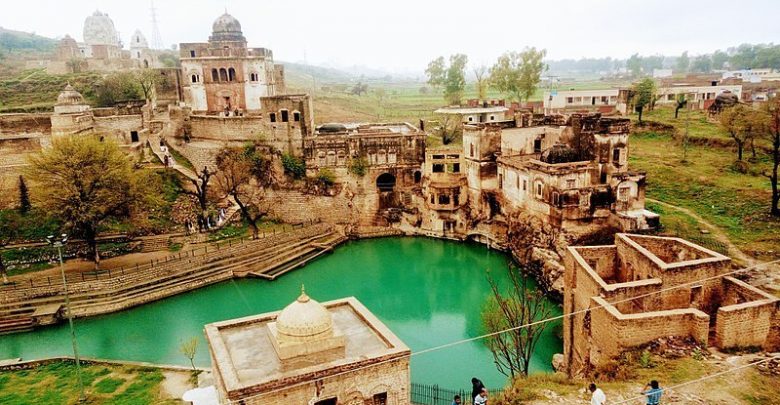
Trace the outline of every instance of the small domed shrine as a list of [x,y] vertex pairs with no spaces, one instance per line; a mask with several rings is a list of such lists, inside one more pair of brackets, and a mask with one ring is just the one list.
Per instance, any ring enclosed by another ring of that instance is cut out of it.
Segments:
[[366,403],[408,404],[410,399],[410,381],[409,358],[411,353],[407,346],[354,297],[320,303],[308,295],[302,286],[300,296],[280,311],[205,325],[205,332],[211,357],[216,386],[221,402],[252,404],[287,403],[291,404]]

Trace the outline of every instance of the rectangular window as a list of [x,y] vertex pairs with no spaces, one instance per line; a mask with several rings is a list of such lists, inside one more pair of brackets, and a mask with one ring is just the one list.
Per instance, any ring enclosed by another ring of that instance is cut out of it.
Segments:
[[[381,393],[373,395],[372,401],[372,405],[387,405],[387,397],[388,397],[386,392],[382,393]],[[453,224],[449,224],[451,229]]]
[[293,115],[293,119],[295,122],[299,122],[300,120],[300,113],[298,112],[294,112]]
[[432,168],[432,172],[435,173],[443,173],[445,172],[445,168],[444,164],[433,164]]
[[613,151],[613,163],[619,163],[620,161],[621,152],[619,148],[615,148]]
[[567,97],[566,100],[567,104],[572,104],[573,102],[573,97]]
[[271,113],[269,114],[270,120],[271,123],[275,123],[276,121],[276,113]]
[[195,50],[190,50],[190,57],[195,57],[196,53],[195,55]]
[[288,112],[287,110],[281,110],[281,121],[283,122],[287,122],[289,121]]
[[438,197],[438,204],[441,205],[447,205],[450,203],[450,199],[449,195],[445,194],[440,194]]
[[541,139],[538,139],[534,140],[534,152],[537,153],[541,152],[542,146],[542,141]]
[[460,164],[458,163],[454,163],[452,166],[452,172],[455,173],[460,173]]
[[618,200],[626,202],[627,200],[628,202],[629,196],[630,188],[628,187],[620,187],[618,191]]
[[574,179],[569,179],[566,181],[566,185],[568,189],[572,189],[576,187],[576,180]]
[[503,176],[504,175],[500,174],[498,176],[498,187],[499,189],[503,189]]
[[522,186],[523,191],[526,191],[527,189],[527,180],[523,180],[523,188]]

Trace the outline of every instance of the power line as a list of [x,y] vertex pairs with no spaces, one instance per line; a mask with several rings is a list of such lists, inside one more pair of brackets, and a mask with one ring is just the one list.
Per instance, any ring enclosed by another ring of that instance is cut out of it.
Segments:
[[[329,375],[322,378],[331,378],[387,363],[428,353],[470,342],[537,325],[544,323],[555,321],[589,311],[604,309],[606,305],[600,305],[595,307],[547,318],[510,328],[474,337],[447,343],[410,353],[410,354],[360,367]],[[711,280],[721,278],[766,266],[780,263],[780,259],[773,261],[755,264],[747,267],[673,286],[655,291],[634,296],[606,303],[610,305],[613,305],[638,299],[673,290]],[[299,386],[311,384],[313,381],[303,381],[285,387],[285,389],[292,388]],[[269,393],[261,393],[248,397],[243,398],[239,401],[244,401],[260,397]],[[236,404],[240,402],[238,401],[228,400],[228,404]]]

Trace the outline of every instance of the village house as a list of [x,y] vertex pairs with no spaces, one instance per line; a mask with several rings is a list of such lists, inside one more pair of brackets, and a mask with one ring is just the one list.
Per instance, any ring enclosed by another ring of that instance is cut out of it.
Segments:
[[582,375],[614,359],[624,351],[644,345],[657,339],[674,337],[691,338],[705,346],[714,346],[720,349],[759,348],[768,351],[780,350],[780,299],[762,291],[734,277],[722,276],[731,271],[731,259],[723,255],[679,238],[624,234],[615,235],[615,244],[606,246],[571,246],[565,259],[564,318],[564,364],[569,375]]
[[619,89],[600,89],[596,90],[583,90],[545,91],[543,98],[544,114],[556,114],[576,112],[595,112],[608,113],[613,111],[617,108],[618,95]]

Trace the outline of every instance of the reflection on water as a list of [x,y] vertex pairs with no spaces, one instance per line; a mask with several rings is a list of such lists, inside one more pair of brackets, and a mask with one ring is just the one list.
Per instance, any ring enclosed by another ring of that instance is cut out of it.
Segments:
[[[296,298],[303,283],[310,296],[320,302],[355,295],[414,351],[482,334],[480,309],[490,293],[485,274],[486,269],[501,283],[507,282],[508,257],[480,246],[425,238],[387,238],[347,243],[329,255],[272,282],[252,279],[229,281],[115,314],[75,320],[81,355],[89,357],[143,361],[158,363],[187,365],[188,361],[178,350],[179,344],[194,335],[201,339],[196,364],[208,367],[209,359],[202,330],[206,323],[282,309]],[[489,386],[501,386],[506,379],[495,370],[491,355],[482,342],[472,342],[412,357],[412,378],[415,382],[455,388],[468,387],[471,376],[478,376]],[[71,354],[67,327],[63,324],[26,333],[0,336],[0,358],[20,357],[28,359]],[[549,371],[552,354],[561,350],[561,341],[550,327],[538,345],[532,364],[533,371]],[[554,315],[561,313],[556,306]]]

